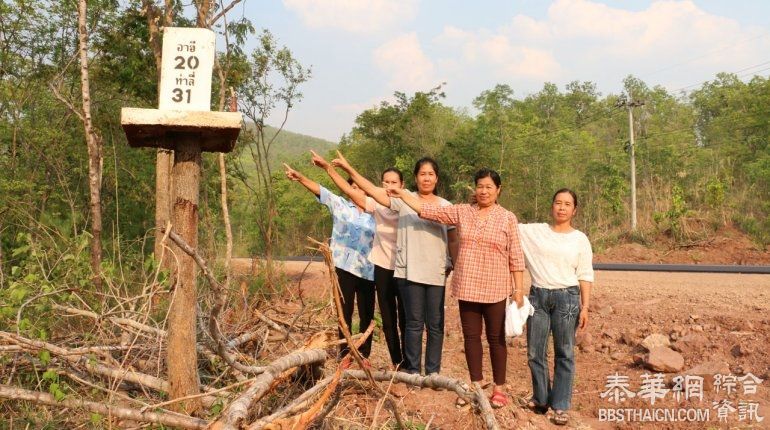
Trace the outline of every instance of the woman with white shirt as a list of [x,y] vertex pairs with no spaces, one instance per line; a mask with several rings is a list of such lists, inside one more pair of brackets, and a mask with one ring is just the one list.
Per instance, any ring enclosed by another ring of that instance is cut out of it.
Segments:
[[[591,287],[594,280],[591,245],[585,234],[572,227],[571,222],[577,211],[578,201],[576,194],[570,189],[563,188],[556,192],[552,200],[551,215],[553,221],[549,224],[521,224],[519,229],[526,265],[532,279],[529,299],[536,312],[527,321],[528,362],[531,372],[533,388],[533,397],[529,404],[530,409],[543,415],[550,408],[554,410],[553,422],[558,425],[565,425],[570,420],[566,412],[570,407],[575,370],[574,351],[576,329],[585,329],[587,322]],[[555,359],[553,384],[550,383],[547,355],[547,342],[550,333],[553,337]]]

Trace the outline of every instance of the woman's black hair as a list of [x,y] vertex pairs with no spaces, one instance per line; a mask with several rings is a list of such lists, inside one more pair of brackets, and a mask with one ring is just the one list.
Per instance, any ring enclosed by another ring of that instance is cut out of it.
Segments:
[[499,173],[494,170],[487,168],[481,168],[474,176],[474,182],[477,186],[479,180],[488,177],[492,179],[498,189],[501,185],[501,179]]
[[568,188],[562,188],[558,190],[557,190],[553,196],[552,200],[552,204],[553,203],[558,195],[562,193],[568,193],[572,196],[574,204],[574,208],[578,206],[578,198],[575,192],[572,190]]
[[439,168],[437,162],[433,158],[427,157],[423,157],[416,162],[413,173],[415,177],[417,176],[421,167],[425,164],[431,164],[432,167],[436,176],[439,177]]
[[403,175],[402,173],[398,168],[394,167],[389,167],[382,172],[381,176],[381,180],[384,180],[384,175],[389,172],[393,172],[397,174],[399,178],[399,181],[403,183]]

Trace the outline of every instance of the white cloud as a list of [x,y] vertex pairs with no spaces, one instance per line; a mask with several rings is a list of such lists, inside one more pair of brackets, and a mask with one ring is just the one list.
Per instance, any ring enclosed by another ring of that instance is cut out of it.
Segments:
[[[568,76],[582,75],[581,79],[590,79],[589,73],[615,72],[617,80],[628,74],[634,74],[644,79],[648,76],[655,81],[685,79],[706,72],[706,78],[719,71],[737,70],[765,59],[770,46],[770,35],[767,28],[743,26],[736,20],[708,13],[689,0],[679,1],[661,0],[653,2],[645,10],[629,11],[586,0],[558,0],[549,7],[546,19],[540,21],[520,15],[513,18],[511,25],[500,29],[501,33],[518,42],[551,49],[561,64],[566,65]],[[668,74],[657,76],[661,69],[666,69]]]
[[447,48],[448,53],[458,53],[460,57],[452,61],[445,61],[441,64],[452,65],[455,69],[455,75],[470,74],[472,69],[475,73],[485,70],[487,75],[491,75],[497,79],[513,80],[520,79],[530,79],[542,81],[557,78],[560,73],[560,65],[549,51],[519,42],[500,32],[491,32],[484,30],[474,32],[466,31],[453,27],[446,27],[442,33],[433,41],[438,45]]
[[770,49],[770,31],[766,28],[741,25],[738,21],[709,13],[690,1],[661,0],[653,2],[645,9],[636,11],[617,8],[589,0],[557,0],[549,6],[546,16],[540,19],[521,14],[513,16],[508,24],[494,29],[464,29],[448,26],[432,42],[444,54],[434,60],[439,67],[436,73],[449,74],[449,83],[462,82],[463,76],[474,76],[476,81],[513,83],[517,89],[537,90],[545,80],[563,84],[571,80],[590,80],[598,83],[601,88],[618,89],[624,77],[631,73],[653,85],[659,83],[672,88],[712,78],[716,72],[738,70],[767,60]]
[[376,49],[373,54],[373,60],[376,66],[389,76],[389,89],[395,91],[404,91],[408,92],[428,90],[441,82],[437,77],[434,64],[425,54],[415,33],[407,33],[399,36],[387,42]]
[[413,20],[417,13],[419,0],[283,0],[284,7],[298,14],[305,25],[314,28],[328,28],[339,29],[354,33],[374,33],[392,28]]

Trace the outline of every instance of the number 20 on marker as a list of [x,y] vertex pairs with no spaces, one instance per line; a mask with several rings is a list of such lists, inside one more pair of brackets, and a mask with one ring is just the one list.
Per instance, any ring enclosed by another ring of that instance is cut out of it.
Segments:
[[[182,56],[176,56],[174,59],[176,64],[174,68],[183,70],[188,69],[194,70],[198,68],[199,64],[199,60],[197,56],[190,56],[186,58]],[[189,104],[191,101],[191,89],[182,90],[181,88],[174,88],[172,91],[173,94],[172,101],[177,102],[184,102]]]

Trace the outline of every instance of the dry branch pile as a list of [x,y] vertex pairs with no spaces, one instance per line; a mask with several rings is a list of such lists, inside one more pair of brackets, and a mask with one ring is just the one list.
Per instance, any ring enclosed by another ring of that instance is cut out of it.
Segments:
[[[315,241],[316,248],[324,255],[329,268],[332,297],[325,303],[307,303],[298,293],[299,303],[286,300],[287,293],[255,304],[241,299],[227,300],[231,293],[221,286],[201,256],[171,230],[165,235],[196,260],[210,286],[207,317],[199,318],[197,351],[201,378],[200,395],[170,400],[164,398],[170,387],[165,374],[164,351],[167,334],[164,318],[152,318],[157,313],[160,286],[148,287],[138,296],[124,297],[118,289],[113,289],[100,312],[90,309],[83,300],[50,304],[50,312],[72,328],[48,340],[33,339],[16,331],[0,331],[0,375],[0,415],[19,417],[29,403],[45,406],[41,411],[60,423],[79,424],[90,419],[104,420],[122,427],[137,427],[147,422],[188,429],[299,429],[320,425],[344,396],[356,396],[362,389],[380,399],[379,406],[389,409],[391,418],[380,424],[406,429],[403,413],[388,391],[394,382],[438,390],[450,390],[475,405],[484,428],[497,428],[494,416],[482,393],[455,379],[437,375],[426,377],[391,371],[374,371],[364,366],[357,348],[375,329],[374,323],[362,334],[353,336],[342,318],[339,289],[328,246]],[[363,370],[343,370],[336,360],[338,345],[343,342],[353,345],[350,354]],[[201,402],[205,407],[188,414],[173,411],[181,402]],[[336,340],[335,316],[346,339]],[[25,310],[23,305],[18,311],[17,322],[21,321]],[[31,307],[42,295],[29,300],[24,304]],[[165,298],[173,300],[173,293]]]

